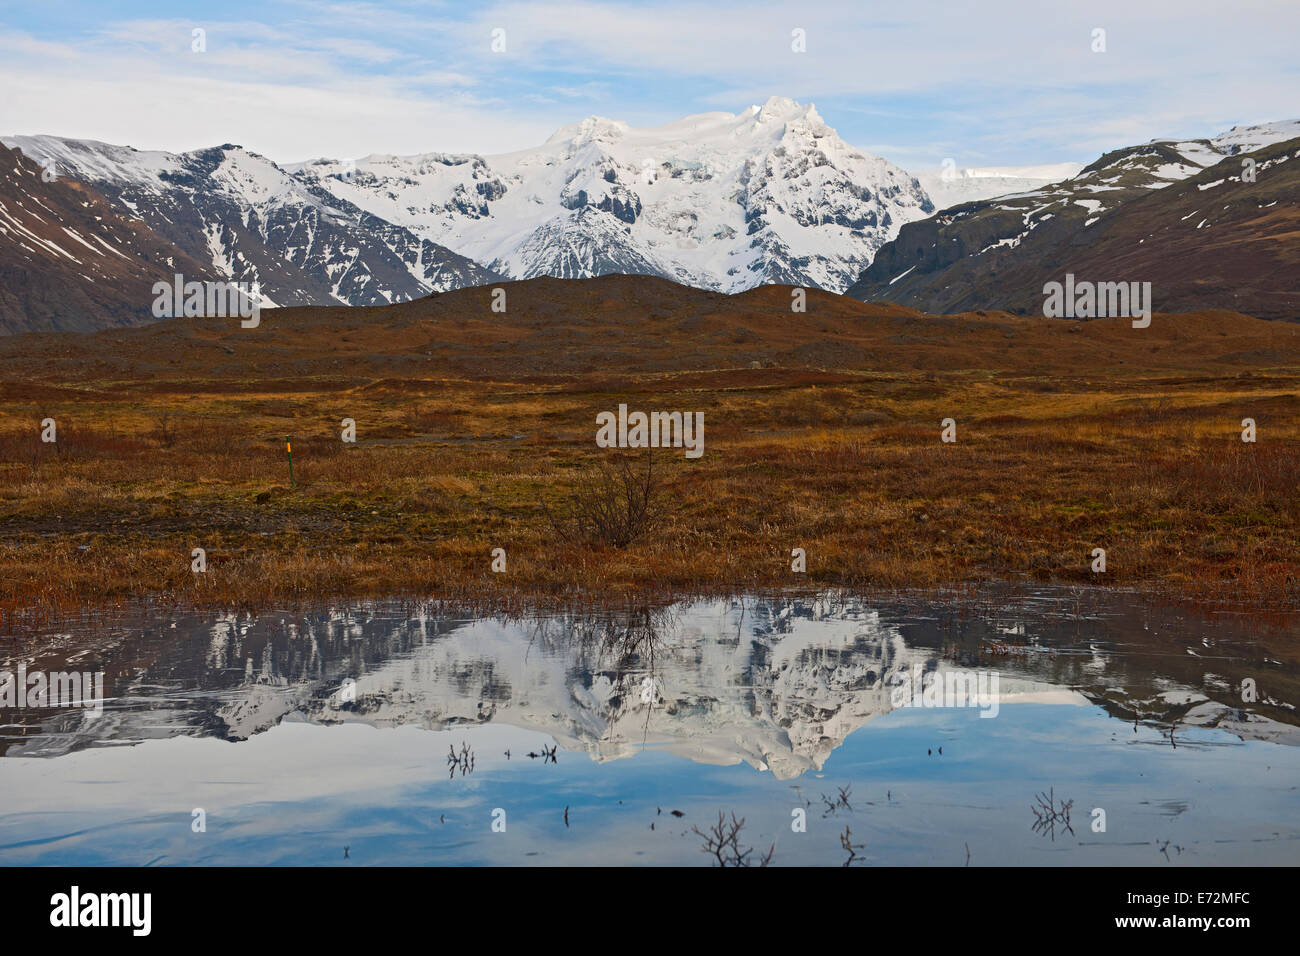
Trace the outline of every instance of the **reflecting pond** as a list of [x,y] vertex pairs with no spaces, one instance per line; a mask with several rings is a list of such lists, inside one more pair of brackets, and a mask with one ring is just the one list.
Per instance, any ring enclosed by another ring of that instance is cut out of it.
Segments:
[[442,605],[392,601],[252,615],[136,608],[3,637],[0,647],[0,863],[117,865],[648,864],[756,863],[769,852],[772,865],[1300,864],[1299,617],[1259,618],[1189,609],[1133,593],[1044,589],[861,596],[773,594],[520,619],[466,614]]

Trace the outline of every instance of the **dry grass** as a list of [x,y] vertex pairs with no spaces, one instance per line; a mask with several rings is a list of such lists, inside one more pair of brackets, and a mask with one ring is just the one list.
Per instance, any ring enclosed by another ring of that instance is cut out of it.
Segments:
[[[431,359],[415,371],[383,376],[369,366],[286,377],[275,352],[231,368],[179,362],[164,372],[67,360],[52,373],[32,359],[0,381],[0,613],[21,614],[136,598],[255,606],[310,597],[403,593],[503,600],[781,586],[909,587],[1007,578],[1147,586],[1265,605],[1300,601],[1300,373],[1289,365],[1238,376],[1187,360],[1178,372],[1088,367],[1036,371],[1010,356],[1002,367],[897,370],[887,361],[855,369],[698,367],[685,371],[618,370],[547,375],[530,369],[465,377]],[[595,415],[624,401],[635,409],[704,411],[706,454],[689,461],[678,448],[654,451],[658,522],[649,534],[558,534],[549,514],[572,514],[572,496],[609,457],[594,445]],[[49,416],[59,422],[56,446],[39,442],[39,422]],[[940,443],[940,420],[957,419],[958,443]],[[296,487],[290,489],[283,440],[293,438]],[[1240,441],[1240,420],[1257,419],[1258,443]],[[1104,577],[1089,571],[1095,546],[1109,553]],[[807,574],[791,573],[791,549],[807,551]],[[339,440],[344,416],[357,422],[357,444]],[[508,552],[507,574],[489,570],[496,546]],[[208,552],[206,574],[189,570],[196,546]]]

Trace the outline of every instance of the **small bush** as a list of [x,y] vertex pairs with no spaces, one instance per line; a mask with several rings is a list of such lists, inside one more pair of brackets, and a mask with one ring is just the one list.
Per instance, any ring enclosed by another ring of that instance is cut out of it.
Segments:
[[660,520],[658,484],[649,450],[640,464],[630,456],[602,462],[582,475],[574,484],[558,514],[547,510],[548,518],[557,533],[569,542],[592,542],[620,548],[629,545],[648,532]]

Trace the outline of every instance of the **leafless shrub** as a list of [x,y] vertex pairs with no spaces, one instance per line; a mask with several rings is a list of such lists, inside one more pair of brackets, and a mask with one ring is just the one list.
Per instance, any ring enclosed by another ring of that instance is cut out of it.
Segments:
[[525,755],[531,759],[536,759],[541,758],[544,764],[548,762],[553,763],[557,763],[557,755],[558,745],[554,745],[548,749],[544,744],[540,753],[531,751]]
[[155,429],[154,436],[161,446],[165,448],[171,448],[174,444],[176,439],[174,415],[169,411],[161,411],[154,416]]
[[847,824],[844,833],[840,835],[840,840],[842,848],[848,853],[848,858],[844,861],[843,866],[848,867],[858,859],[857,850],[865,849],[865,844],[853,844],[851,841],[851,831]]
[[821,798],[825,804],[827,808],[822,817],[827,817],[842,809],[852,812],[852,808],[849,798],[851,794],[851,786],[838,788],[838,795],[834,798],[828,798],[825,794],[821,794]]
[[1032,828],[1035,833],[1048,833],[1054,842],[1056,826],[1060,825],[1073,836],[1074,834],[1070,820],[1070,813],[1074,800],[1063,801],[1058,804],[1055,800],[1054,787],[1046,793],[1039,793],[1036,797],[1037,805],[1031,807],[1036,819]]
[[474,770],[475,758],[473,751],[469,748],[468,744],[463,742],[459,754],[453,745],[450,746],[449,754],[447,760],[450,778],[454,778],[458,771],[465,777]]
[[41,461],[42,445],[37,431],[30,429],[17,430],[0,433],[0,463],[27,463],[34,469]]
[[[195,423],[195,427],[187,434],[185,444],[190,451],[197,454],[214,457],[226,457],[233,453],[241,454],[247,440],[247,432],[241,430],[237,422],[216,415],[200,417]],[[283,445],[277,442],[277,451],[282,451]]]
[[1300,472],[1300,443],[1282,440],[1250,445],[1234,438],[1200,442],[1190,450],[1147,457],[1139,466],[1144,479],[1150,483],[1174,486],[1179,501],[1198,509],[1229,509],[1240,506],[1244,500],[1268,505],[1287,512],[1295,509],[1293,490]]
[[660,520],[658,485],[651,456],[648,450],[641,465],[629,457],[603,461],[579,477],[558,514],[546,509],[547,516],[556,533],[567,541],[578,543],[593,542],[615,547],[625,547],[644,535]]
[[755,850],[751,847],[741,848],[740,836],[745,823],[744,818],[737,819],[733,811],[729,822],[720,810],[717,823],[710,827],[708,832],[701,831],[698,827],[692,827],[692,831],[703,840],[702,852],[713,856],[718,867],[746,867],[756,865],[766,867],[771,863],[774,853],[774,843],[765,854],[755,859],[750,859]]

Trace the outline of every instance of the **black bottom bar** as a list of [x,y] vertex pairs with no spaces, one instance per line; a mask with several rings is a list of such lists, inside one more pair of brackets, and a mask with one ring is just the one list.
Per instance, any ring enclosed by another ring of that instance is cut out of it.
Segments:
[[[1294,904],[1283,903],[1288,870],[1247,868],[1195,869],[837,869],[817,871],[774,868],[748,879],[703,868],[670,870],[406,869],[2,869],[0,883],[11,928],[22,938],[34,933],[140,942],[247,942],[250,938],[341,945],[399,938],[439,925],[483,932],[495,942],[504,930],[536,939],[565,931],[564,925],[580,911],[582,930],[667,927],[689,917],[693,942],[701,931],[732,937],[755,917],[765,933],[783,922],[804,936],[811,927],[860,926],[865,917],[875,926],[913,927],[931,939],[974,940],[982,927],[990,934],[1053,932],[1081,942],[1099,937],[1181,941],[1195,935],[1228,945],[1259,928],[1278,932],[1294,918]],[[71,926],[75,886],[77,922],[118,922],[116,926]]]

